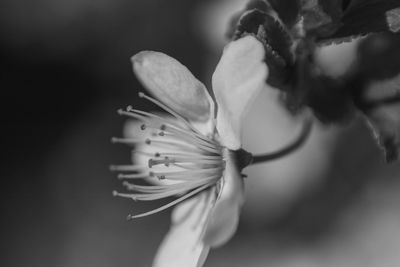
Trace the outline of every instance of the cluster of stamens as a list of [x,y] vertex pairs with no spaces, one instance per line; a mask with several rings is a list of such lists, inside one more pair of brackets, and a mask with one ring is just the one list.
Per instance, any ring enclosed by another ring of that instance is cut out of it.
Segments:
[[205,190],[219,183],[225,168],[222,146],[214,139],[212,132],[208,137],[198,130],[185,118],[166,105],[140,92],[139,96],[152,102],[170,114],[166,117],[128,107],[124,110],[119,110],[118,113],[142,122],[140,129],[148,135],[142,138],[112,138],[112,142],[132,145],[135,158],[141,157],[147,159],[147,165],[138,161],[131,165],[121,165],[111,166],[111,170],[120,172],[118,178],[124,180],[123,184],[130,193],[113,192],[113,195],[143,201],[149,201],[176,196],[176,199],[156,209],[138,215],[129,215],[128,220],[153,214],[168,208]]

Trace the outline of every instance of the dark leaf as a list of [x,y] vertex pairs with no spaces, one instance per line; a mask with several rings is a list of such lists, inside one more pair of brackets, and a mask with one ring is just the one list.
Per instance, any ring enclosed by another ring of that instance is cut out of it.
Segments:
[[389,80],[377,81],[370,83],[366,89],[365,98],[369,99],[371,104],[369,108],[365,109],[366,118],[373,131],[375,137],[378,143],[384,150],[386,156],[386,160],[389,162],[397,159],[400,149],[400,72],[399,75]]
[[380,80],[392,78],[398,74],[400,69],[400,34],[384,33],[371,35],[363,41],[361,42],[357,53],[358,63],[356,67],[360,79],[369,80]]
[[400,148],[400,52],[398,48],[400,47],[400,35],[389,33],[378,34],[372,35],[362,42],[358,51],[358,63],[355,67],[356,71],[352,83],[354,88],[360,88],[353,97],[356,105],[365,115],[366,119],[373,130],[375,136],[379,144],[385,151],[387,161],[391,161],[397,159]]
[[400,7],[400,0],[355,0],[351,1],[344,14],[340,22],[342,24],[334,35],[329,38],[340,38],[354,36],[366,35],[370,33],[379,32],[392,31],[398,30],[399,26],[399,12],[395,10],[395,9]]
[[278,14],[281,20],[286,24],[288,28],[291,28],[295,23],[298,19],[298,15],[300,11],[300,0],[268,0],[268,1],[272,7]]
[[[240,38],[243,33],[239,28],[243,24],[243,17],[252,23],[256,23],[255,31],[247,31],[253,33],[257,32],[258,26],[263,19],[261,15],[260,20],[261,21],[257,24],[256,20],[259,18],[251,18],[255,15],[250,15],[250,19],[247,19],[249,17],[249,13],[256,11],[257,13],[266,14],[271,14],[275,12],[269,3],[265,0],[250,0],[247,4],[244,10],[233,16],[230,22],[229,28],[227,32],[228,39],[235,39]],[[251,27],[250,25],[248,26],[245,25],[244,27]]]
[[295,112],[305,106],[307,106],[311,108],[317,118],[324,123],[335,123],[348,121],[354,116],[354,106],[352,102],[351,96],[346,89],[344,80],[336,77],[330,77],[320,72],[319,67],[314,64],[310,57],[306,55],[299,55],[296,61],[294,74],[291,78],[293,79],[293,87],[285,93],[284,100],[289,109]]
[[343,14],[344,6],[346,5],[346,1],[340,0],[319,0],[319,4],[324,12],[329,15],[332,19],[333,22],[339,22]]
[[320,4],[318,0],[304,0],[303,3],[302,7],[301,14],[303,18],[303,22],[302,23],[305,30],[308,33],[317,31],[319,28],[324,27],[327,25],[334,23],[333,19],[330,15],[325,12],[323,8]]

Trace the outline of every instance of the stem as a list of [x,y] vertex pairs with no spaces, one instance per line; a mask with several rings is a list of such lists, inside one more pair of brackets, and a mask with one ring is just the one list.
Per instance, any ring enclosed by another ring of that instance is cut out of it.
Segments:
[[302,128],[299,136],[290,144],[274,152],[258,155],[253,155],[253,160],[251,164],[256,164],[281,158],[293,152],[301,147],[305,142],[309,136],[311,132],[313,123],[311,116],[310,115],[303,123]]

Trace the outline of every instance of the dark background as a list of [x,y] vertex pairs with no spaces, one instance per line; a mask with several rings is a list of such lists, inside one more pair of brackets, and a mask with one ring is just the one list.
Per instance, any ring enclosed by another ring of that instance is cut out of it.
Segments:
[[[115,114],[117,109],[132,104],[141,109],[151,109],[150,105],[138,101],[137,93],[142,88],[132,74],[129,58],[140,50],[156,50],[169,54],[181,61],[198,77],[209,86],[209,76],[222,48],[220,40],[215,40],[215,32],[207,22],[220,21],[218,16],[229,17],[234,9],[229,2],[186,0],[120,0],[116,1],[64,0],[2,0],[0,4],[0,77],[2,132],[1,161],[1,220],[2,266],[53,266],[68,267],[91,266],[148,266],[163,235],[168,229],[170,215],[166,212],[132,222],[124,221],[128,213],[147,210],[157,204],[142,204],[113,198],[110,193],[120,185],[108,168],[111,163],[129,163],[129,150],[123,146],[110,145],[110,136],[121,136],[124,119]],[[396,266],[400,259],[396,252],[400,250],[400,217],[398,213],[399,164],[386,166],[365,125],[359,120],[345,127],[318,127],[318,137],[310,139],[315,145],[302,154],[305,161],[295,158],[299,163],[293,167],[288,161],[275,168],[292,168],[291,178],[296,181],[296,176],[315,178],[279,184],[282,193],[276,193],[273,181],[256,179],[249,186],[250,192],[260,181],[269,189],[249,198],[237,236],[227,246],[211,253],[208,266],[280,266]],[[303,171],[315,168],[312,153],[322,152],[326,160],[321,171],[309,174]],[[261,176],[272,171],[259,168],[255,172]],[[290,136],[290,126],[282,129]],[[374,259],[384,259],[385,263],[378,264]],[[269,127],[279,124],[271,122]]]

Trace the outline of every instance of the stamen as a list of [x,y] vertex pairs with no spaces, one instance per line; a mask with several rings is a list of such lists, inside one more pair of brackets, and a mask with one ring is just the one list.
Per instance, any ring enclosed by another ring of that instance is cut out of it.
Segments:
[[222,160],[222,156],[220,155],[211,155],[194,153],[180,152],[178,153],[164,153],[160,154],[163,156],[167,156],[177,158],[181,157],[186,158],[202,159],[215,160]]
[[167,166],[171,163],[173,163],[171,159],[167,158],[163,158],[165,159],[149,159],[148,162],[148,167],[151,168],[156,165],[165,164],[165,166]]
[[129,194],[115,193],[120,197],[131,198],[135,200],[146,201],[156,200],[173,196],[183,194],[205,184],[207,184],[212,181],[215,183],[215,177],[206,181],[194,181],[182,183],[166,186],[163,188],[159,186],[142,186],[131,184],[127,184],[128,190],[131,189],[139,193],[127,193]]
[[218,145],[214,142],[205,141],[194,136],[190,134],[190,132],[185,131],[181,131],[168,127],[167,131],[173,134],[171,136],[175,135],[179,138],[183,139],[189,142],[193,142],[197,145],[196,146],[206,151],[213,153],[219,153],[219,150],[215,149]]
[[[149,117],[149,118],[145,118],[148,120],[150,118],[154,119],[158,121],[162,124],[166,124],[168,126],[173,127],[176,129],[184,130],[185,131],[189,131],[181,126],[183,125],[179,125],[175,122],[165,117],[158,116],[158,115],[143,111],[131,108],[127,110],[131,112],[132,112]],[[197,131],[196,132],[190,131],[191,134],[205,141],[211,142],[214,143],[213,140],[206,136],[205,136]]]
[[128,215],[127,219],[130,220],[137,218],[143,217],[157,213],[175,205],[195,195],[209,187],[213,185],[213,183],[209,183],[192,191],[189,193],[169,203],[151,211],[135,215]]
[[154,157],[152,156],[156,157],[158,156],[156,155],[160,153],[155,153],[156,154],[145,152],[146,151],[132,150],[132,154],[139,154],[145,156],[152,157]]
[[139,173],[137,174],[118,174],[117,178],[120,179],[142,179],[150,176],[149,173]]
[[154,143],[155,144],[158,146],[162,145],[170,147],[176,150],[180,149],[186,151],[184,152],[189,151],[194,153],[197,154],[201,153],[201,149],[200,151],[198,148],[191,144],[186,142],[177,142],[162,140],[148,139],[148,144]]
[[111,165],[110,168],[111,171],[139,171],[147,168],[145,166],[135,165]]
[[139,97],[144,98],[160,107],[175,117],[180,121],[184,123],[187,127],[197,133],[201,134],[198,130],[191,125],[186,119],[176,112],[159,101],[146,95],[142,92],[139,92]]
[[182,165],[184,164],[173,163],[173,167],[174,166],[184,169],[189,170],[195,170],[199,168],[198,166],[194,166],[190,165],[192,166]]
[[214,181],[214,182],[220,177],[214,176],[204,180],[196,180],[178,183],[166,185],[139,185],[127,182],[123,182],[123,185],[129,190],[139,192],[145,194],[151,194],[156,193],[169,192],[173,190],[179,190],[178,194],[181,194],[189,191],[199,186],[201,186],[209,182]]
[[135,201],[137,201],[136,197],[132,194],[120,193],[115,190],[112,193],[114,197],[118,196],[119,197],[130,198]]
[[112,137],[111,140],[112,143],[127,144],[134,144],[143,142],[146,141],[142,139],[130,138],[122,138]]
[[[204,135],[198,130],[183,116],[159,101],[139,92],[139,96],[148,100],[168,112],[174,117],[163,117],[147,112],[134,109],[130,106],[123,110],[118,110],[118,114],[129,116],[142,122],[139,129],[146,130],[144,138],[112,138],[112,143],[118,143],[138,145],[150,145],[158,151],[154,153],[147,152],[145,147],[141,150],[133,150],[132,154],[136,153],[146,157],[148,165],[118,165],[109,167],[114,171],[129,172],[118,174],[118,179],[127,179],[122,183],[130,193],[113,192],[114,195],[135,200],[148,201],[166,198],[174,196],[180,197],[156,209],[136,215],[128,215],[129,219],[142,217],[159,212],[177,204],[212,186],[219,186],[225,165],[222,146],[213,139],[213,133],[208,136]],[[142,185],[126,182],[130,179],[133,181],[146,178],[151,179],[167,180],[176,181],[168,184],[164,183],[154,185]],[[178,168],[167,168],[172,166]],[[154,171],[150,171],[153,167]]]
[[215,167],[217,168],[199,169],[188,171],[164,172],[151,172],[150,175],[156,177],[160,176],[164,176],[169,180],[191,180],[195,178],[205,178],[209,177],[210,173],[213,174],[218,174],[221,178],[222,174],[222,170],[223,171],[221,167]]
[[203,164],[213,164],[220,165],[222,160],[222,158],[219,159],[221,160],[208,159],[204,159],[186,158],[173,158],[174,162],[181,163],[186,163]]
[[149,119],[147,117],[134,113],[133,113],[120,109],[117,111],[119,115],[123,115],[137,119],[144,122],[149,122]]

